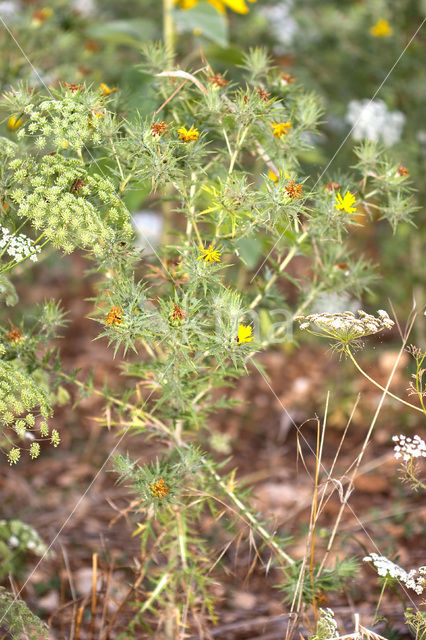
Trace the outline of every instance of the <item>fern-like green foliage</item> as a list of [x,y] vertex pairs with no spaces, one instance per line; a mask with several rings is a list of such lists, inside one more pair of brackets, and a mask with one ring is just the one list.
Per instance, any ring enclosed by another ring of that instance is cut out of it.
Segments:
[[296,593],[296,589],[298,594],[302,589],[302,602],[309,605],[318,600],[324,594],[341,590],[347,582],[357,574],[360,565],[355,557],[349,558],[335,561],[334,567],[323,569],[319,575],[316,575],[318,571],[319,565],[315,565],[313,571],[314,580],[312,581],[310,575],[306,573],[301,587],[299,579],[303,561],[297,561],[286,570],[286,575],[287,581],[278,587],[284,594],[284,601],[290,605]]
[[31,612],[25,603],[19,599],[15,599],[14,595],[1,586],[0,589],[0,630],[8,634],[6,637],[12,640],[22,640],[26,638],[30,640],[47,640],[48,636],[48,632],[47,628],[35,614]]

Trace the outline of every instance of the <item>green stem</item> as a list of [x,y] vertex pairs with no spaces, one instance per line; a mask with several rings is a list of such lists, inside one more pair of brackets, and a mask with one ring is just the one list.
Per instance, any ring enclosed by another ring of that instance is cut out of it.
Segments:
[[168,52],[169,52],[172,59],[174,58],[175,32],[172,12],[174,8],[174,0],[163,0],[163,33],[164,43]]
[[378,617],[378,612],[384,593],[387,583],[387,576],[384,580],[380,595],[378,601],[375,611],[374,618],[373,616],[373,621],[376,621]]

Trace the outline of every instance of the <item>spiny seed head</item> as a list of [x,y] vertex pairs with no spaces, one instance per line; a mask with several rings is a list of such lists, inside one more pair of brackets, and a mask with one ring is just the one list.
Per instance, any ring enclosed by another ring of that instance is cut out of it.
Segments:
[[301,198],[302,197],[303,187],[301,184],[296,184],[294,180],[291,180],[284,188],[286,192],[291,199]]
[[151,124],[151,130],[152,134],[154,137],[158,137],[162,135],[167,133],[168,129],[168,125],[167,123],[163,121],[159,121]]
[[401,164],[399,166],[397,171],[398,175],[403,176],[410,176],[410,174],[408,168]]
[[109,325],[110,326],[114,325],[115,326],[120,325],[122,322],[123,309],[119,306],[117,305],[113,305],[105,318],[105,324]]
[[208,81],[216,87],[218,88],[227,86],[229,83],[227,79],[219,73],[215,74],[212,74],[212,75],[208,77]]
[[261,87],[258,87],[257,91],[260,99],[266,102],[269,101],[270,97],[271,97],[271,93],[267,91]]
[[11,330],[5,336],[6,340],[17,343],[20,343],[22,340],[22,330],[23,329],[12,326]]
[[181,324],[183,320],[187,317],[188,317],[188,313],[183,310],[180,306],[175,303],[174,302],[174,307],[171,313],[170,318],[173,324]]
[[156,498],[161,499],[168,495],[171,489],[166,485],[164,478],[160,478],[155,480],[149,485],[152,496]]

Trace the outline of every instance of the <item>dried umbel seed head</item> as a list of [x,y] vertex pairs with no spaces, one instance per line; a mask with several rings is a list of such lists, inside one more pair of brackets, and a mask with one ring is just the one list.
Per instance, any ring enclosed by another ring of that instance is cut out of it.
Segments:
[[163,121],[158,121],[160,122],[152,123],[151,126],[151,130],[152,134],[154,137],[158,137],[162,135],[167,133],[168,129],[168,127],[167,123]]
[[149,485],[151,493],[154,498],[162,499],[168,495],[171,489],[166,485],[164,478],[160,478],[155,480]]
[[212,75],[208,77],[208,81],[214,86],[218,88],[227,86],[229,83],[227,79],[219,73],[215,74],[212,74]]
[[409,345],[406,350],[407,352],[415,358],[422,358],[426,357],[426,351],[424,351],[415,345]]
[[110,326],[116,326],[121,324],[122,322],[123,309],[120,306],[114,305],[110,310],[106,317],[105,318],[105,324],[109,325]]
[[389,329],[393,327],[394,323],[389,317],[386,311],[380,309],[377,313],[378,317],[368,314],[362,310],[358,310],[358,317],[353,313],[348,311],[343,313],[319,313],[306,316],[299,316],[294,319],[300,323],[300,329],[307,330],[316,335],[326,336],[346,345],[361,338],[378,333],[385,329]]

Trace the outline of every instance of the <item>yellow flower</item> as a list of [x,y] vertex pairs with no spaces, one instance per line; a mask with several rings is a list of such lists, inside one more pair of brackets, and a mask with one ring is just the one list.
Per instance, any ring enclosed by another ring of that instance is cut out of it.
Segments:
[[52,17],[53,13],[53,9],[49,7],[45,7],[35,11],[32,15],[32,25],[36,27],[38,27],[42,24],[47,20]]
[[190,129],[189,130],[184,126],[180,127],[178,130],[179,135],[179,139],[185,142],[195,141],[199,138],[199,134],[198,130],[191,125]]
[[349,191],[346,192],[343,199],[339,190],[336,197],[337,204],[333,204],[338,210],[342,210],[350,214],[356,211],[356,207],[351,206],[355,203],[356,197]]
[[393,31],[392,27],[389,25],[388,21],[380,18],[374,26],[370,28],[370,34],[376,37],[388,37],[392,35]]
[[10,131],[17,130],[22,124],[22,118],[17,118],[14,116],[13,116],[9,118],[8,123],[8,127]]
[[290,132],[291,126],[292,126],[290,122],[286,122],[284,123],[280,122],[278,123],[271,123],[271,127],[273,128],[273,135],[276,137],[280,137],[284,134],[288,134]]
[[[278,175],[271,170],[268,170],[268,175],[271,180],[276,184],[278,183],[279,179],[280,176],[283,175],[283,171],[281,170],[279,170],[279,175]],[[286,170],[284,170],[284,175],[285,179],[290,179],[290,176]]]
[[107,96],[111,94],[111,93],[115,93],[117,90],[117,88],[115,87],[111,88],[106,84],[101,82],[99,88],[102,94],[102,95]]
[[252,341],[253,341],[252,331],[252,327],[250,326],[245,326],[241,324],[240,326],[239,324],[238,334],[236,339],[237,343],[241,344],[242,343],[248,343]]
[[201,255],[196,260],[204,260],[207,264],[207,262],[212,263],[222,261],[220,260],[221,252],[214,249],[214,247],[211,243],[208,248],[204,250],[200,245],[200,249]]
[[[221,13],[225,13],[227,7],[236,12],[241,14],[245,14],[249,12],[249,10],[244,0],[207,0],[217,11]],[[176,3],[178,3],[181,9],[190,9],[196,5],[199,0],[175,0]],[[256,0],[248,0],[251,2],[256,2]]]

